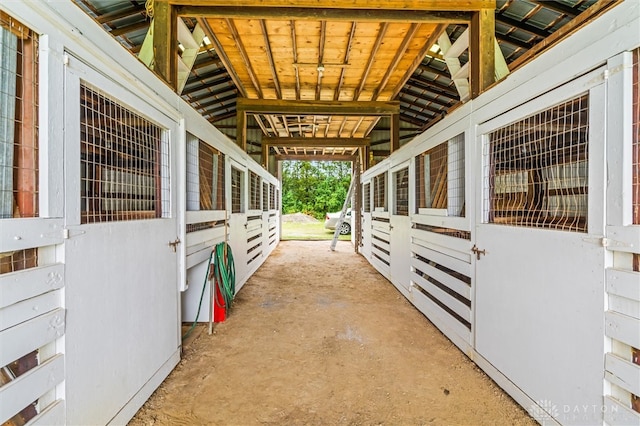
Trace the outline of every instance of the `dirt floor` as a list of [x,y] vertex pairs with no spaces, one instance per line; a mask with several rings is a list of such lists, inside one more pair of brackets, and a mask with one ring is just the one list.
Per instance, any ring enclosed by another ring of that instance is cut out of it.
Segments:
[[350,242],[339,242],[336,252],[331,252],[327,241],[287,241],[281,243],[265,263],[241,290],[229,318],[216,326],[213,336],[203,332],[186,346],[181,363],[132,420],[131,425],[252,425],[257,424],[298,425],[357,425],[490,424],[535,425],[531,417],[485,375],[359,255],[355,254]]

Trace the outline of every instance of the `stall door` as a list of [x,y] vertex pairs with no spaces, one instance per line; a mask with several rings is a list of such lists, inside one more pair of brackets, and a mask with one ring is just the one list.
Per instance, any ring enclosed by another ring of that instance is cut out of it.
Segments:
[[406,163],[391,170],[392,202],[390,220],[390,224],[391,280],[396,286],[400,286],[406,290],[409,290],[410,278],[411,246],[409,210],[409,165]]
[[479,127],[484,151],[479,160],[482,177],[479,190],[483,219],[477,224],[473,256],[476,266],[476,350],[541,407],[533,408],[550,410],[548,415],[565,424],[601,424],[603,345],[603,284],[604,250],[601,244],[603,232],[604,132],[604,85],[592,86],[594,82],[602,81],[601,69],[503,115]]
[[247,233],[248,227],[247,204],[247,168],[231,160],[230,169],[230,175],[231,213],[229,220],[229,232],[230,238],[229,243],[232,249],[234,260],[236,279],[236,291],[238,291],[246,279],[248,271],[247,262],[249,258],[247,254]]
[[[65,82],[65,204],[68,234],[65,255],[67,285],[65,296],[67,311],[66,360],[67,423],[72,424],[107,424],[136,396],[140,405],[178,361],[180,341],[178,266],[179,240],[177,236],[175,142],[177,138],[177,123],[123,87],[99,74],[75,58],[70,57]],[[121,413],[128,421],[126,411],[138,409],[135,402]]]

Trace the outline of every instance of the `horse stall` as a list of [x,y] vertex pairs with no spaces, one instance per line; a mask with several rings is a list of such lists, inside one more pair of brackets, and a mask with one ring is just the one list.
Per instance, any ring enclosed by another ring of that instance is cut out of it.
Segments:
[[[0,78],[3,188],[1,198],[0,353],[3,385],[0,389],[0,419],[40,424],[121,424],[127,422],[180,360],[182,322],[194,320],[211,251],[215,245],[226,240],[234,253],[237,291],[266,258],[279,241],[279,181],[210,124],[71,2],[3,2],[0,8],[0,35],[3,39]],[[207,321],[209,307],[205,305],[198,320]]]
[[638,4],[628,1],[582,28],[525,65],[485,93],[464,104],[387,159],[363,173],[362,255],[440,330],[541,423],[580,424],[637,424],[640,420],[638,401],[640,369],[638,350],[640,327],[638,179],[638,76],[639,32]]

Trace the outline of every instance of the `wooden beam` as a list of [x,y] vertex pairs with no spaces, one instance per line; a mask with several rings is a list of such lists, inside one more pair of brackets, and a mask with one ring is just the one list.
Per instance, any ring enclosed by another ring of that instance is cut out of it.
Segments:
[[495,79],[495,8],[484,9],[474,13],[472,19],[470,27],[470,43],[469,47],[471,66],[471,98],[475,98],[485,91],[488,87],[494,83]]
[[295,20],[310,20],[374,22],[394,22],[407,23],[411,22],[439,24],[467,24],[471,18],[470,10],[478,10],[473,8],[456,11],[451,11],[447,2],[443,2],[445,11],[435,11],[423,10],[419,7],[413,10],[380,8],[352,9],[319,8],[317,2],[315,8],[289,7],[245,6],[223,6],[204,5],[198,6],[176,5],[179,16],[213,18],[246,19]]
[[98,23],[102,24],[107,23],[124,18],[138,14],[144,14],[146,9],[142,6],[135,6],[132,8],[128,8],[125,10],[117,10],[99,16],[95,18]]
[[263,139],[262,143],[261,158],[261,165],[266,169],[268,169],[269,159],[269,146]]
[[265,20],[261,18],[260,23],[261,30],[265,44],[264,46],[265,48],[273,80],[277,97],[280,99],[282,98],[282,94],[277,72],[273,58],[273,54],[271,50],[271,44],[269,38]]
[[263,144],[265,143],[275,147],[315,147],[319,148],[332,147],[340,147],[351,148],[369,146],[372,141],[368,138],[287,138],[280,138],[264,137],[262,140]]
[[[431,11],[478,10],[491,7],[495,8],[495,0],[449,0],[445,1],[439,0],[334,0],[327,6],[337,10],[352,9],[363,10],[370,9],[393,10],[401,10],[405,9]],[[318,7],[318,0],[297,0],[293,2],[289,0],[235,0],[234,3],[237,7],[246,7],[255,6],[258,2],[262,7],[277,8],[285,8],[293,3],[302,8],[309,8],[313,9]],[[229,4],[229,0],[169,0],[170,3],[177,5],[204,6],[224,6]]]
[[246,50],[236,27],[232,20],[227,18],[225,21],[228,28],[231,34],[240,54],[244,64],[245,68],[256,91],[259,98],[263,98],[263,92],[262,92],[259,80],[253,68],[252,63]]
[[296,160],[299,161],[357,161],[358,156],[348,155],[320,155],[314,154],[310,155],[298,154],[281,154],[275,156],[276,161]]
[[[326,21],[322,20],[321,24],[318,50],[319,54],[318,59],[318,64],[321,65],[324,63],[324,55],[326,36]],[[321,70],[318,65],[317,79],[315,99],[320,100],[321,91],[322,87],[322,81],[324,70]]]
[[380,116],[390,115],[399,113],[399,102],[395,101],[322,101],[309,100],[307,101],[302,100],[298,101],[290,100],[274,100],[238,98],[237,103],[237,109],[250,113],[269,114],[306,114],[310,115],[315,114],[331,115]]
[[[295,21],[291,19],[290,23],[291,33],[292,47],[292,51],[294,63],[298,62],[297,50],[297,46],[295,26]],[[294,67],[295,75],[295,86],[296,100],[300,100],[300,84],[299,71],[298,67]]]
[[115,28],[110,31],[110,34],[117,37],[125,34],[145,28],[149,27],[149,21],[143,20],[141,21]]
[[177,18],[174,7],[167,2],[161,1],[155,3],[154,12],[154,34],[153,41],[154,63],[154,71],[159,74],[175,91],[177,84]]

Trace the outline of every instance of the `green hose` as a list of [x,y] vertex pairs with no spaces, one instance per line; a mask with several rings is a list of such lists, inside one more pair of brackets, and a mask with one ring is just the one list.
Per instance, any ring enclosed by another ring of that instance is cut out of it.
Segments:
[[222,296],[222,301],[218,300],[216,291],[215,301],[217,308],[225,308],[225,317],[226,317],[232,305],[235,294],[235,268],[233,256],[231,248],[227,243],[223,242],[215,246],[214,253],[213,264],[214,270],[213,274],[214,280]]

